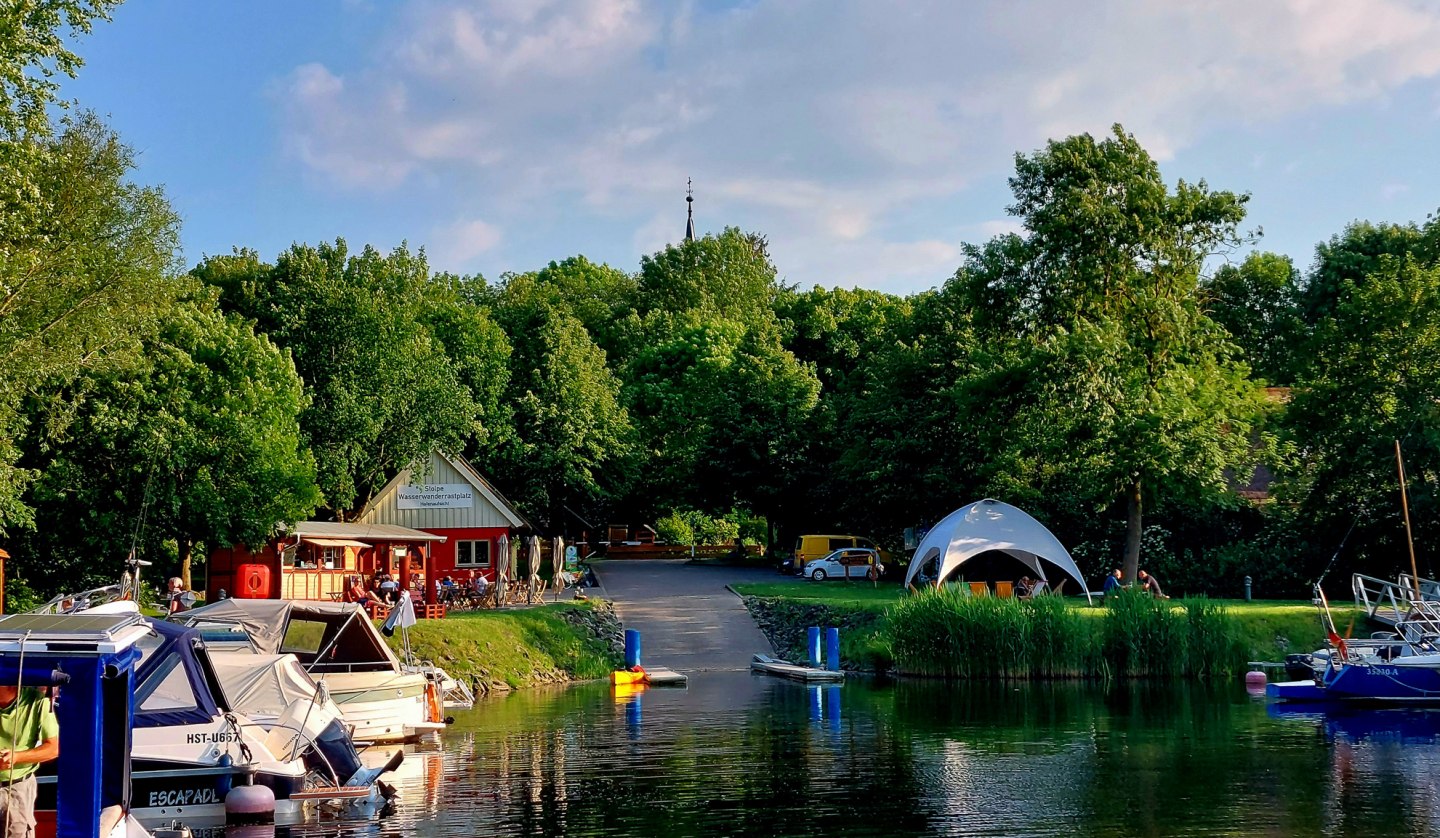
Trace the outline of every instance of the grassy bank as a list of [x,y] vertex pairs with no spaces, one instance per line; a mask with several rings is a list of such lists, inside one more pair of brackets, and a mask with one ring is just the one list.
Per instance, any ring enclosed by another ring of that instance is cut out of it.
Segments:
[[[777,647],[786,654],[803,654],[804,624],[842,625],[842,656],[853,667],[955,677],[1158,677],[1226,675],[1239,671],[1247,660],[1281,660],[1287,653],[1313,650],[1324,643],[1314,605],[1300,601],[1162,600],[1139,596],[1117,600],[1109,606],[1088,607],[1081,599],[1047,597],[1031,602],[967,597],[953,589],[910,596],[894,585],[782,583],[736,585]],[[1334,608],[1335,619],[1343,634],[1355,616],[1353,607]],[[1370,628],[1358,622],[1353,631],[1364,635]]]
[[[605,621],[595,602],[569,602],[519,610],[485,611],[452,614],[441,620],[422,620],[410,630],[411,650],[418,659],[431,661],[464,682],[478,684],[482,691],[512,689],[548,683],[603,678],[621,662],[600,629]],[[399,632],[388,641],[398,652],[401,641]]]

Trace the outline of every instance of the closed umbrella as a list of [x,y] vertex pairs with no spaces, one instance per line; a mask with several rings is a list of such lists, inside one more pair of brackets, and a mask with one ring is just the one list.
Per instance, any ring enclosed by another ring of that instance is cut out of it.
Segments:
[[554,540],[552,546],[552,578],[555,589],[557,603],[564,586],[564,539],[558,536]]
[[533,602],[533,595],[539,586],[540,581],[539,570],[541,548],[541,543],[538,535],[532,535],[529,540],[529,559],[528,563],[529,575],[529,583],[527,595],[527,602]]
[[496,605],[498,606],[504,603],[505,599],[510,549],[508,535],[502,534],[497,541],[497,555],[495,565]]

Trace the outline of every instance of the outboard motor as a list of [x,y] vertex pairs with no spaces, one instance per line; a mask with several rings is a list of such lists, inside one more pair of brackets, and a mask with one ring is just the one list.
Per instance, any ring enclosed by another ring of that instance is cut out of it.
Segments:
[[[364,768],[349,731],[343,724],[338,714],[327,707],[330,702],[324,699],[324,704],[314,700],[303,699],[293,702],[279,718],[266,738],[266,745],[281,759],[292,759],[302,755],[307,769],[328,778],[332,777],[337,784],[347,786],[369,786],[376,783],[380,775],[393,770],[403,761],[403,751],[398,751],[386,766],[379,768]],[[380,784],[381,789],[390,797],[389,786]]]

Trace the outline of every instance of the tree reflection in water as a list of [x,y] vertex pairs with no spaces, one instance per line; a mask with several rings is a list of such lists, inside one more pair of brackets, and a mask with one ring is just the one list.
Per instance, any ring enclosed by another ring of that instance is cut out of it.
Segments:
[[1286,714],[1248,698],[1239,686],[1163,688],[1154,685],[1000,684],[879,683],[854,679],[842,688],[820,689],[739,673],[696,673],[686,690],[646,690],[618,697],[607,684],[520,693],[483,702],[448,731],[437,751],[412,748],[397,782],[403,798],[393,817],[378,823],[320,823],[291,829],[292,836],[333,835],[979,835],[1370,835],[1378,829],[1417,835],[1439,833],[1440,714],[1388,711],[1332,716]]

